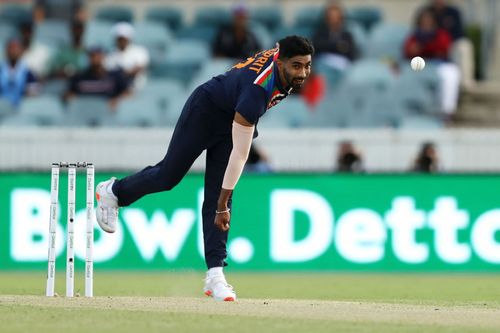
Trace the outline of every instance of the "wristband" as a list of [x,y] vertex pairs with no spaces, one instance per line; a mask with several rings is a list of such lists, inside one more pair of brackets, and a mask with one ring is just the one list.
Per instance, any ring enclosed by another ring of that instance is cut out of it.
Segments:
[[218,214],[229,213],[230,212],[230,208],[227,209],[222,211],[217,211],[216,209],[215,213]]

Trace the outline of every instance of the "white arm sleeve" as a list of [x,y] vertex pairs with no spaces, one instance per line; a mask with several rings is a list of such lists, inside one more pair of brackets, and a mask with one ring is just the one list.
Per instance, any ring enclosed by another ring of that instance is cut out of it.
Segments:
[[232,132],[233,147],[224,176],[222,187],[224,189],[233,190],[237,183],[240,177],[249,154],[254,132],[254,126],[249,127],[241,125],[233,121]]

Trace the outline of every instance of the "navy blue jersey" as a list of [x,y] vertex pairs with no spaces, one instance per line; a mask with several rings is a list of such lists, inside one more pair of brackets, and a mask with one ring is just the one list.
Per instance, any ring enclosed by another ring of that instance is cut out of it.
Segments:
[[234,117],[235,112],[239,113],[249,122],[255,124],[262,115],[270,108],[278,103],[290,94],[291,88],[287,91],[283,86],[279,78],[278,68],[276,62],[279,52],[278,48],[267,50],[261,52],[243,62],[236,64],[232,69],[221,75],[214,77],[210,80],[202,85],[202,88],[207,91],[212,102],[220,109],[224,112]]
[[80,95],[89,95],[100,96],[108,98],[113,98],[118,96],[125,92],[129,87],[129,81],[125,76],[124,72],[120,70],[108,71],[102,76],[96,73],[89,68],[84,71],[77,74],[70,81],[69,88],[70,92]]

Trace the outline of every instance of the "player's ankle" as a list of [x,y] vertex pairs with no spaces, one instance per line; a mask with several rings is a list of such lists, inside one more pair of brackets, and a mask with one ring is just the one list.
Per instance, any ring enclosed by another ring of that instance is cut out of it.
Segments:
[[212,278],[212,277],[224,275],[223,271],[223,267],[213,267],[208,270],[208,278]]

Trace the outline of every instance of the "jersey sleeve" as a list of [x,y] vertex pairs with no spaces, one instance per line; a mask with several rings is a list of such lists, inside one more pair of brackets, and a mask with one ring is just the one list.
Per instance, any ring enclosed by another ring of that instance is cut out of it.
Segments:
[[243,90],[239,97],[237,101],[236,108],[236,112],[240,113],[249,123],[255,124],[261,116],[265,113],[267,105],[267,98],[265,90],[261,87],[252,83],[251,85]]

